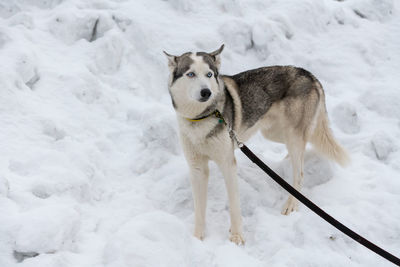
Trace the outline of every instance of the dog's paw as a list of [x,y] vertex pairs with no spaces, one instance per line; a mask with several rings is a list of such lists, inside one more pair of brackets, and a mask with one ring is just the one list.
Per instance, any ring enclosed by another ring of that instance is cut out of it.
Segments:
[[298,200],[293,197],[289,197],[282,209],[281,214],[285,215],[289,215],[292,211],[298,211],[298,205],[299,207]]
[[237,245],[244,245],[245,243],[245,241],[242,234],[241,233],[237,233],[233,234],[231,232],[229,240]]
[[198,239],[202,241],[204,238],[204,233],[199,231],[195,231],[193,235]]

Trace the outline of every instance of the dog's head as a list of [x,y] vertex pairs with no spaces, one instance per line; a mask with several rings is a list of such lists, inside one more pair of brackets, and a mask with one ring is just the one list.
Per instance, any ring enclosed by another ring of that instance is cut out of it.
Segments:
[[164,51],[168,59],[168,64],[170,72],[169,89],[174,107],[177,113],[185,117],[193,118],[215,105],[220,95],[220,82],[219,80],[220,54],[225,46],[223,44],[219,49],[211,53],[201,52],[194,53],[190,52],[185,53],[179,56],[174,56],[169,54]]

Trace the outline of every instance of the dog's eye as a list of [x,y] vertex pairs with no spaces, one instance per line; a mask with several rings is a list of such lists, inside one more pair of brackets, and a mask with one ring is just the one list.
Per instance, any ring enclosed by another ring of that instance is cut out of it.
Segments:
[[208,72],[207,75],[208,78],[211,78],[213,74],[210,72]]
[[195,73],[194,72],[190,72],[186,74],[188,75],[187,76],[191,78],[195,76]]

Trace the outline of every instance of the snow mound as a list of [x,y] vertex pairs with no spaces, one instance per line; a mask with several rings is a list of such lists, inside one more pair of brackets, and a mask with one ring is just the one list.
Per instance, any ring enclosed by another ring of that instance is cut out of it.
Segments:
[[191,266],[191,243],[193,238],[185,226],[180,220],[169,214],[162,212],[151,212],[153,213],[144,214],[133,218],[122,226],[106,245],[104,255],[105,265],[111,267],[140,266]]
[[9,183],[7,179],[5,177],[1,176],[0,177],[0,196],[2,196],[7,197],[9,192]]
[[333,122],[344,132],[350,134],[356,134],[360,132],[360,123],[358,114],[356,108],[352,105],[348,103],[341,103],[335,107],[332,113],[333,118]]
[[20,254],[28,255],[32,255],[44,253],[54,253],[62,249],[70,249],[74,241],[76,234],[79,229],[79,224],[80,220],[78,212],[68,207],[58,206],[51,206],[38,208],[23,213],[18,217],[21,224],[17,232],[15,243],[15,251]]
[[377,132],[372,138],[369,145],[370,147],[370,152],[372,149],[372,153],[368,153],[372,156],[377,158],[378,160],[385,161],[387,160],[391,153],[397,150],[397,146],[394,143],[391,137],[389,136],[384,132]]

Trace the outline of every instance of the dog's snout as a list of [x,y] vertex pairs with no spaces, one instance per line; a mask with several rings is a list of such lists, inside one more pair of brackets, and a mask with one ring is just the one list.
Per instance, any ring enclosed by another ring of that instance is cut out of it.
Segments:
[[202,88],[204,89],[201,89],[200,94],[201,98],[200,99],[201,102],[205,102],[206,101],[210,98],[211,94],[212,94],[210,89],[206,88]]
[[206,98],[210,97],[211,93],[210,89],[206,88],[204,89],[202,89],[200,93],[201,97]]

